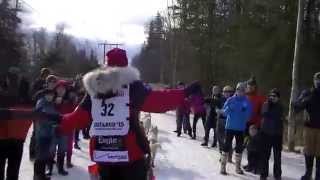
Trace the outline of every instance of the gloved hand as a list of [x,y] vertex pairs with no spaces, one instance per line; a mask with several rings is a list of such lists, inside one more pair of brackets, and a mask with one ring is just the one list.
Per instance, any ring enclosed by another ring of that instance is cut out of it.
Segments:
[[187,97],[193,94],[201,93],[202,90],[201,87],[200,83],[197,81],[196,81],[192,83],[187,86],[184,90]]

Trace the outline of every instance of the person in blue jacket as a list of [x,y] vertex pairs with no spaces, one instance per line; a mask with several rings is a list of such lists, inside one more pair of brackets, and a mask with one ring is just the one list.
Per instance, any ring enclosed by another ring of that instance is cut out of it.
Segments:
[[236,158],[236,174],[243,174],[241,167],[242,154],[243,150],[244,134],[246,127],[246,122],[250,119],[252,111],[252,106],[245,94],[246,84],[241,82],[237,84],[235,95],[227,100],[224,105],[222,112],[227,118],[225,128],[226,137],[225,138],[225,142],[221,159],[221,165],[220,174],[226,175],[227,154],[231,150],[233,138],[237,139],[236,140],[236,145],[235,149],[236,153],[235,160]]

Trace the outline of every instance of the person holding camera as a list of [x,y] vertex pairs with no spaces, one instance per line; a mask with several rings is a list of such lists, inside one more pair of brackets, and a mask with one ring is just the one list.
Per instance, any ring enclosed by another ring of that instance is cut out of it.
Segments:
[[305,158],[306,171],[305,175],[300,179],[305,180],[310,180],[312,176],[314,158],[316,158],[316,180],[320,179],[320,122],[320,110],[319,112],[320,106],[320,71],[314,75],[314,85],[310,90],[306,90],[302,92],[298,99],[294,104],[295,111],[298,112],[306,110],[309,115],[309,120],[305,122],[305,146],[304,150]]
[[268,176],[269,166],[269,161],[271,153],[271,150],[273,150],[274,158],[273,175],[276,180],[280,180],[282,172],[281,167],[281,153],[282,149],[283,129],[283,122],[284,118],[283,113],[284,112],[283,107],[280,102],[280,92],[276,89],[272,89],[269,94],[268,99],[263,105],[262,110],[262,119],[260,132],[261,142],[262,153],[261,154],[261,159],[260,180],[266,180]]

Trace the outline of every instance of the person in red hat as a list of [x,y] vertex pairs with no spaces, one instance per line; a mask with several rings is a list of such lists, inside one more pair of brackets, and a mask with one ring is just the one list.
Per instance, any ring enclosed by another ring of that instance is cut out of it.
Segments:
[[105,180],[143,180],[147,178],[147,173],[151,163],[146,158],[150,153],[148,142],[139,124],[139,111],[162,113],[174,109],[180,105],[186,97],[201,90],[199,83],[193,83],[184,89],[169,89],[156,91],[144,85],[140,78],[139,71],[132,67],[128,66],[128,61],[125,50],[115,48],[107,53],[107,66],[97,69],[86,74],[83,78],[84,85],[87,93],[74,112],[64,115],[60,123],[61,130],[65,132],[71,132],[74,128],[81,129],[91,123],[90,132],[91,139],[90,144],[90,156],[92,160],[97,163],[100,179]]

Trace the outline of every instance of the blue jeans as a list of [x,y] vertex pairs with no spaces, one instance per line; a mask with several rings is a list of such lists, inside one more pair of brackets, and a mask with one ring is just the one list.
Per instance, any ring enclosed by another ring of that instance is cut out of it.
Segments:
[[53,139],[50,147],[50,152],[53,158],[55,156],[56,150],[59,154],[62,153],[66,153],[67,151],[67,143],[68,139],[67,136],[58,135],[56,134]]
[[51,152],[50,150],[52,142],[52,138],[50,137],[38,137],[40,138],[36,138],[36,149],[35,153],[37,161],[38,160],[48,160],[50,158]]

